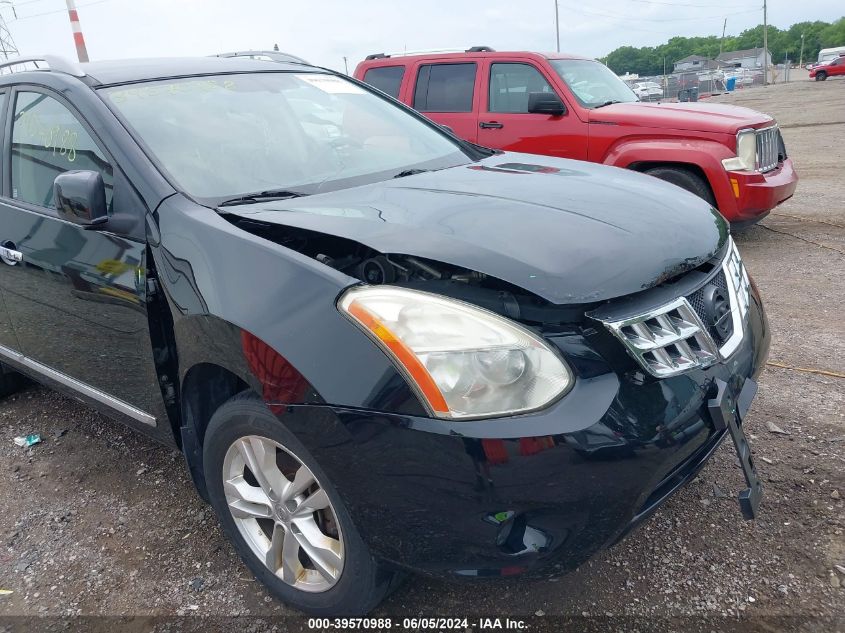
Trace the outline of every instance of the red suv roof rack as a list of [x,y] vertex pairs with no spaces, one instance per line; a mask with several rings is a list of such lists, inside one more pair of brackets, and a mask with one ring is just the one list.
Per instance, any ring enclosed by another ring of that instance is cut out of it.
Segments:
[[487,46],[473,46],[466,49],[444,49],[422,50],[391,53],[375,53],[366,56],[365,60],[369,61],[371,60],[414,55],[425,54],[438,54],[463,52],[467,53],[490,52],[495,52],[494,48]]

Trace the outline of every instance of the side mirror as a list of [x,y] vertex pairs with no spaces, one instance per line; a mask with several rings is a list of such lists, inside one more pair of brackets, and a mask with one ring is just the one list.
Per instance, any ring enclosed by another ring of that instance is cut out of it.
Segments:
[[560,98],[555,93],[541,92],[533,92],[528,94],[528,113],[544,114],[552,116],[561,116],[566,112],[566,108]]
[[54,181],[54,200],[59,217],[84,227],[95,227],[106,223],[108,219],[104,182],[101,173],[93,171],[68,171],[57,176]]

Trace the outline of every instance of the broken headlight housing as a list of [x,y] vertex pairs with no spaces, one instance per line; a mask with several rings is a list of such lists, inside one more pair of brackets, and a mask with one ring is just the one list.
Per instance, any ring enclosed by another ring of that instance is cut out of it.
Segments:
[[352,287],[338,301],[338,308],[379,345],[409,380],[433,416],[449,419],[465,419],[493,417],[522,413],[546,406],[567,392],[574,384],[574,377],[564,361],[542,338],[515,322],[473,305],[434,294],[388,286]]

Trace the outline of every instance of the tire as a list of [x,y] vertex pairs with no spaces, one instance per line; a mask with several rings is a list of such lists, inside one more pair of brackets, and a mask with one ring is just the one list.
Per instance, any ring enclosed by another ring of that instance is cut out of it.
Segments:
[[25,385],[27,381],[25,377],[6,366],[0,363],[0,398],[8,396],[22,389]]
[[678,167],[656,167],[643,171],[647,174],[676,185],[698,196],[710,204],[711,206],[716,207],[716,203],[715,198],[709,185],[702,177],[690,170]]
[[[384,568],[370,554],[334,486],[307,450],[252,393],[244,392],[224,403],[213,415],[206,432],[203,450],[203,467],[211,504],[220,520],[223,531],[249,569],[278,599],[301,611],[321,617],[365,615],[381,602],[398,583],[399,573]],[[286,485],[299,488],[313,476],[310,486],[293,498],[277,494],[271,484],[276,473],[282,473],[286,480],[277,479],[277,489],[290,490]],[[246,463],[260,464],[260,456],[269,454],[272,447],[277,456],[270,460],[276,468],[258,468],[265,483],[264,487]],[[259,555],[272,556],[274,537],[281,539],[272,562],[279,575],[271,570]],[[308,554],[308,550],[319,554],[324,572],[319,574],[319,566]],[[286,555],[289,538],[298,552],[291,557]],[[311,512],[311,505],[319,507],[327,503],[322,510]],[[254,518],[266,511],[271,517]],[[244,491],[251,501],[243,499]],[[269,495],[261,490],[273,490]],[[251,502],[260,498],[262,503]]]
[[815,76],[815,80],[818,81],[825,81],[827,78],[827,74],[824,72],[817,72]]

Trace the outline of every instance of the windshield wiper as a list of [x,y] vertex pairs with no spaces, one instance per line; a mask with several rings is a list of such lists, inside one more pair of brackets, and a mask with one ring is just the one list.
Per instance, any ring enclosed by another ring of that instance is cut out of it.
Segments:
[[410,176],[417,174],[426,172],[431,170],[426,169],[422,169],[416,168],[418,169],[409,169],[401,171],[393,176],[393,178],[400,178]]
[[220,207],[247,204],[253,204],[273,200],[277,200],[301,197],[308,195],[308,194],[301,192],[289,190],[283,190],[269,190],[248,194],[223,201],[216,206]]
[[609,100],[599,105],[594,106],[593,110],[594,109],[596,109],[610,105],[619,103],[623,103],[621,101],[617,100]]

